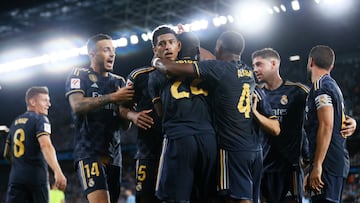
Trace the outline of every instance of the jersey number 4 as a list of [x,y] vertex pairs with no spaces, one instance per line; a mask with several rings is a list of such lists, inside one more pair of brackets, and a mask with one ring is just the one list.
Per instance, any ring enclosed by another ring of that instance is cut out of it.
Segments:
[[243,84],[243,89],[237,106],[238,110],[240,113],[244,113],[245,117],[246,118],[250,118],[251,107],[251,103],[250,96],[251,98],[250,85],[248,83],[244,83],[246,84]]

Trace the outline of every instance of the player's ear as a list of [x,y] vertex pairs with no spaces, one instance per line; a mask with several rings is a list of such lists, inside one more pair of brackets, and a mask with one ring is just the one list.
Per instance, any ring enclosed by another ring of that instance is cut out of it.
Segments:
[[178,49],[181,50],[182,44],[180,40],[176,40],[178,41]]

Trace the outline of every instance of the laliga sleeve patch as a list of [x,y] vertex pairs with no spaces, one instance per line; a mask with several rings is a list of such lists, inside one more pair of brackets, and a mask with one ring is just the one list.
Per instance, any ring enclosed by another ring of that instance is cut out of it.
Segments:
[[44,131],[50,134],[51,134],[51,125],[48,123],[44,123]]
[[330,96],[326,94],[320,94],[322,95],[318,95],[315,99],[315,101],[317,109],[318,109],[324,106],[332,106],[332,100]]
[[72,78],[71,81],[71,87],[72,89],[76,89],[80,88],[80,79],[78,78]]

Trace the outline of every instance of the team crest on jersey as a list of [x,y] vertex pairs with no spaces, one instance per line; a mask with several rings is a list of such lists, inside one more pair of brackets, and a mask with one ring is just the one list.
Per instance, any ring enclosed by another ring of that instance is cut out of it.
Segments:
[[89,187],[93,187],[95,184],[94,180],[91,178],[90,177],[88,184]]
[[138,191],[138,192],[142,190],[142,183],[139,182],[136,186],[136,191]]
[[93,74],[90,74],[88,75],[90,80],[95,83],[98,81],[97,76]]
[[282,105],[286,105],[288,103],[288,99],[286,95],[282,95],[280,102]]

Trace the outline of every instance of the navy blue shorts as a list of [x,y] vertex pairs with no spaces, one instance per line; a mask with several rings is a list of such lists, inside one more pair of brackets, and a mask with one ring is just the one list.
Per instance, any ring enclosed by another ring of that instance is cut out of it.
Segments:
[[223,149],[220,149],[219,160],[219,180],[218,185],[219,191],[221,195],[226,195],[231,198],[239,200],[251,200],[254,202],[258,202],[260,199],[260,186],[262,170],[262,151],[257,151],[253,152],[249,151],[227,151]]
[[212,134],[199,134],[181,137],[177,139],[164,139],[162,154],[160,160],[157,184],[156,185],[156,195],[160,200],[177,201],[189,201],[206,202],[206,199],[213,195],[216,190],[215,172],[216,166],[216,139],[215,134],[211,133]]
[[84,159],[77,162],[76,167],[77,173],[85,196],[97,190],[104,190],[108,191],[107,176],[105,172],[105,168],[102,162],[99,160],[95,158],[86,158],[88,159]]
[[159,160],[155,159],[138,159],[136,162],[136,197],[138,198],[155,196],[155,191],[156,181],[158,170],[159,164]]
[[311,192],[311,199],[313,203],[319,203],[324,202],[325,199],[327,202],[340,203],[342,202],[342,194],[345,181],[344,177],[338,176],[334,176],[329,174],[325,171],[323,171],[322,176],[322,180],[324,183],[324,187],[320,193],[321,194],[316,194],[313,192]]
[[8,187],[6,198],[6,203],[16,203],[23,202],[42,203],[48,203],[49,201],[49,184],[37,185],[29,185],[10,183]]
[[270,203],[283,202],[286,200],[295,200],[299,203],[303,202],[302,201],[303,196],[303,172],[300,167],[301,166],[295,165],[293,166],[289,165],[288,167],[284,167],[280,170],[275,172],[267,172],[263,173],[261,184],[261,192],[265,201]]

